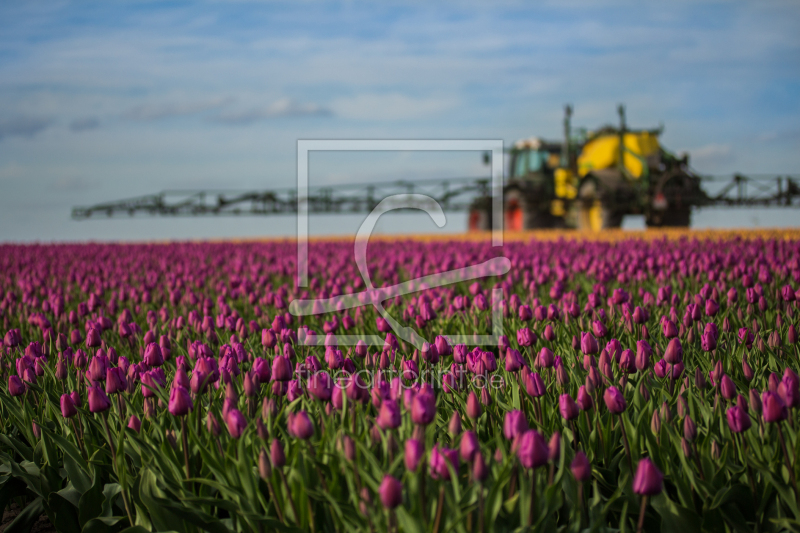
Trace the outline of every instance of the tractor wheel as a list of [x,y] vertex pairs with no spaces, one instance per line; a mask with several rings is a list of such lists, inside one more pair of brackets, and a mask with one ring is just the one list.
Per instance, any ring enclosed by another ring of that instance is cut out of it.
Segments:
[[672,209],[668,210],[651,212],[647,217],[646,222],[648,227],[689,227],[691,220],[691,209]]
[[528,201],[525,194],[518,189],[512,188],[504,192],[504,229],[510,231],[520,231],[534,229],[548,228],[553,226],[553,221],[550,213],[545,211]]
[[487,231],[491,231],[491,218],[488,211],[479,207],[472,207],[468,216],[468,231],[472,232]]
[[597,189],[597,184],[590,180],[585,182],[580,188],[578,197],[582,199],[577,206],[579,206],[578,219],[578,226],[581,230],[597,232],[605,229],[621,227],[622,214],[612,209],[608,204],[608,202],[603,200]]

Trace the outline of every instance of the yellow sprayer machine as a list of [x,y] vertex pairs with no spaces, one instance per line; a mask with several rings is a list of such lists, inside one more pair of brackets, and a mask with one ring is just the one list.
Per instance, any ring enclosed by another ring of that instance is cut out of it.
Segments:
[[[570,127],[571,107],[567,105],[564,122],[564,141],[549,142],[534,138],[518,141],[510,151],[510,166],[504,191],[504,226],[510,230],[556,227],[573,227],[598,231],[605,228],[619,227],[625,214],[644,214],[648,226],[689,226],[692,207],[706,204],[709,199],[700,186],[700,178],[689,169],[687,157],[678,158],[662,148],[658,140],[662,129],[636,130],[627,128],[624,107],[619,105],[620,127],[606,127],[573,138]],[[474,202],[470,211],[469,224],[472,230],[489,229],[491,205],[484,197]]]

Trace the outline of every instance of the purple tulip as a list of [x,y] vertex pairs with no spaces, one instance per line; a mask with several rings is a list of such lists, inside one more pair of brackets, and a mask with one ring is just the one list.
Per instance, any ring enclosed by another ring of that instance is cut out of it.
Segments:
[[155,343],[149,343],[145,349],[144,361],[148,366],[153,367],[159,367],[164,364],[164,360],[163,355],[161,349],[159,345]]
[[788,412],[787,407],[782,398],[776,393],[769,391],[764,391],[761,398],[762,406],[762,415],[766,423],[780,422],[788,418]]
[[379,488],[380,499],[383,506],[388,509],[393,509],[399,506],[402,502],[402,485],[397,479],[390,475],[385,475]]
[[672,365],[678,364],[682,362],[683,350],[679,339],[677,337],[670,340],[664,353],[664,360],[668,363]]
[[402,420],[399,406],[395,400],[387,399],[382,402],[376,422],[383,430],[393,429],[399,427]]
[[582,385],[579,389],[576,402],[577,406],[582,410],[590,410],[593,406],[593,399],[590,393],[586,389],[586,387]]
[[427,425],[434,421],[436,414],[436,400],[435,395],[431,392],[423,390],[415,395],[412,401],[411,410],[411,417],[413,422],[418,425]]
[[111,401],[102,388],[98,387],[90,387],[88,390],[88,403],[90,412],[95,413],[99,413],[108,410],[111,406]]
[[739,405],[734,405],[726,410],[726,416],[730,430],[735,433],[740,433],[750,428],[752,424],[749,414]]
[[272,364],[272,381],[285,382],[292,380],[293,370],[289,358],[284,356],[276,356]]
[[232,438],[237,439],[242,435],[247,426],[247,422],[243,414],[237,408],[231,408],[224,416],[224,418],[228,431]]
[[524,414],[520,411],[514,410],[505,413],[503,430],[505,438],[508,440],[512,440],[521,435],[528,429],[528,424]]
[[581,334],[581,351],[586,355],[590,355],[598,353],[599,349],[597,341],[592,335],[591,333],[583,332]]
[[538,431],[534,430],[527,430],[522,434],[517,452],[520,461],[523,466],[528,469],[533,469],[545,465],[549,459],[549,452],[548,447],[544,439]]
[[297,413],[290,413],[288,420],[288,427],[290,434],[296,438],[303,440],[309,440],[314,433],[314,427],[306,411],[300,411]]
[[270,458],[271,462],[274,467],[280,468],[284,466],[286,462],[286,458],[284,452],[281,442],[276,439],[273,439],[270,445]]
[[649,458],[646,457],[639,461],[633,483],[633,489],[636,494],[647,496],[651,496],[659,494],[663,489],[663,475],[657,467],[652,462]]
[[604,401],[609,411],[614,414],[620,414],[625,411],[627,405],[624,397],[620,391],[615,387],[611,385],[604,393]]
[[467,400],[466,413],[469,418],[474,420],[481,416],[482,412],[481,404],[477,396],[474,391],[470,391]]
[[105,381],[105,389],[107,394],[115,394],[127,391],[128,382],[127,384],[126,375],[122,368],[118,367],[108,368],[106,372]]
[[572,397],[568,394],[562,394],[559,398],[559,408],[562,418],[568,421],[576,419],[578,417],[579,413],[578,407]]
[[535,333],[528,328],[522,328],[517,331],[517,341],[520,347],[529,347],[536,343],[537,338]]
[[448,464],[457,472],[459,464],[458,454],[457,450],[441,447],[437,444],[431,451],[430,460],[430,475],[435,479],[449,480],[451,476]]
[[9,394],[13,397],[19,396],[25,393],[26,389],[25,385],[19,377],[15,375],[11,375],[13,376],[9,376],[8,382],[8,386]]
[[575,456],[570,466],[573,475],[577,481],[582,482],[588,481],[592,475],[592,470],[591,465],[583,451],[578,451]]
[[720,381],[720,390],[724,398],[728,400],[731,400],[737,396],[736,387],[734,383],[728,375],[723,375]]
[[131,429],[137,433],[139,433],[141,429],[141,422],[139,418],[135,415],[131,415],[128,422],[127,426],[130,430]]
[[412,471],[416,471],[425,453],[425,449],[423,443],[418,440],[410,438],[406,440],[404,447],[404,462],[407,470]]
[[185,388],[179,385],[172,387],[170,394],[168,406],[169,412],[174,416],[184,416],[192,410],[193,406],[192,400],[189,391]]
[[60,403],[61,411],[63,418],[70,418],[74,416],[78,413],[77,408],[72,400],[71,396],[66,393],[61,396]]
[[466,431],[462,436],[459,450],[461,459],[467,463],[472,463],[476,453],[479,453],[480,447],[479,441],[477,435],[472,431]]

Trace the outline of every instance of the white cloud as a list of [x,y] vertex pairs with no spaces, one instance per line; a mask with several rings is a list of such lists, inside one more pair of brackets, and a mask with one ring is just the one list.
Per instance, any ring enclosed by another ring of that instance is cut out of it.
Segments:
[[690,161],[695,165],[701,167],[714,167],[732,162],[735,159],[730,144],[709,144],[698,148],[688,150],[691,157]]
[[401,120],[422,118],[448,110],[456,106],[457,102],[454,98],[413,98],[400,93],[377,94],[367,93],[348,98],[337,99],[331,105],[337,115],[348,118],[367,120]]
[[211,118],[213,122],[232,125],[244,125],[263,120],[284,117],[321,116],[329,116],[332,114],[331,110],[314,103],[303,103],[287,98],[282,98],[265,107],[257,107],[240,111],[231,111],[218,114]]
[[193,115],[219,108],[231,102],[232,98],[227,97],[223,98],[217,98],[209,100],[189,102],[171,102],[155,104],[144,104],[135,106],[122,115],[127,119],[149,121],[181,116]]
[[11,137],[13,136],[31,138],[53,124],[53,120],[49,118],[30,116],[17,116],[4,119],[0,118],[0,140],[6,136]]

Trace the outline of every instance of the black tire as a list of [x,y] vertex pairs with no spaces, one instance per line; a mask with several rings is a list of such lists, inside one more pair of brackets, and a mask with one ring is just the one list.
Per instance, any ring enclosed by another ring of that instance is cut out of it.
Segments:
[[648,227],[689,227],[691,223],[691,209],[668,209],[661,211],[653,211],[647,216],[646,223]]
[[538,205],[530,201],[530,197],[521,190],[517,188],[509,188],[504,193],[504,229],[511,231],[516,231],[549,228],[553,226],[553,218],[543,205]]

